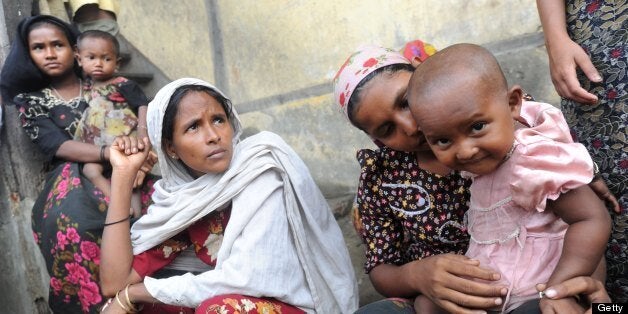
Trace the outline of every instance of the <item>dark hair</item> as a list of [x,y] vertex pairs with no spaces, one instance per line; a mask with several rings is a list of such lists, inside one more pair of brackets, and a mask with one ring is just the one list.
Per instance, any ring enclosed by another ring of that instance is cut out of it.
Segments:
[[178,106],[182,99],[189,93],[194,91],[206,93],[220,103],[224,110],[231,124],[233,118],[232,107],[230,100],[226,98],[221,94],[213,89],[203,85],[185,85],[176,89],[170,98],[164,114],[162,129],[162,147],[163,151],[166,151],[166,143],[172,143],[173,139],[174,127],[175,118],[178,112]]
[[117,39],[112,35],[110,33],[98,30],[86,30],[79,35],[77,39],[77,47],[80,53],[81,45],[82,41],[87,38],[100,39],[108,41],[113,45],[114,49],[115,57],[119,57],[120,53],[120,45]]
[[347,104],[347,111],[348,117],[351,123],[355,126],[361,129],[354,121],[353,118],[354,113],[357,108],[357,104],[361,101],[360,95],[363,89],[366,85],[370,81],[377,76],[381,74],[386,74],[390,76],[400,71],[404,71],[413,72],[415,68],[411,64],[399,63],[397,64],[393,64],[382,67],[372,72],[362,79],[355,88]]
[[[19,22],[17,29],[17,36],[11,46],[11,49],[4,63],[0,77],[0,90],[3,102],[11,102],[15,96],[21,93],[37,91],[42,89],[50,84],[50,78],[43,74],[32,61],[28,45],[28,36],[32,30],[45,25],[52,25],[63,31],[71,47],[76,44],[76,39],[79,33],[76,29],[69,24],[53,16],[45,15],[36,15],[38,16],[28,17]],[[75,60],[74,67],[75,72],[80,78],[80,69]]]
[[18,27],[20,34],[20,39],[23,40],[23,44],[28,48],[28,36],[32,30],[36,29],[44,25],[51,25],[56,27],[64,33],[69,42],[72,48],[76,44],[76,40],[78,36],[79,32],[74,28],[70,25],[52,16],[37,16],[32,18],[31,22],[28,24],[27,20],[22,21],[26,24],[23,28]]

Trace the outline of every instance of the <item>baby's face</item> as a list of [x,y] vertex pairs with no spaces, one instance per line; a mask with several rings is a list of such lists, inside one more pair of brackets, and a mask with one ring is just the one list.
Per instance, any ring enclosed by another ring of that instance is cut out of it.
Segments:
[[502,93],[490,92],[491,88],[471,88],[461,89],[450,85],[427,95],[418,96],[410,99],[410,107],[413,116],[425,136],[430,147],[440,162],[453,169],[467,171],[479,175],[491,173],[504,161],[514,142],[514,117],[518,116],[518,107],[510,106],[508,93]]
[[100,38],[93,38],[89,37],[82,40],[80,44],[80,49],[78,53],[77,59],[85,74],[90,77],[95,81],[105,81],[113,77],[118,65],[118,62],[113,43],[108,40]]

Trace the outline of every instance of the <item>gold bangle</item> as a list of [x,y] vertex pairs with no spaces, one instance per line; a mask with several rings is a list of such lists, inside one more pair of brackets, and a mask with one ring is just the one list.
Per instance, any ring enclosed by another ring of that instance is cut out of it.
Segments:
[[138,311],[138,310],[130,300],[128,290],[130,286],[128,283],[124,290],[126,299],[126,302],[129,307],[130,308],[132,313],[137,313]]
[[119,290],[116,294],[115,298],[117,303],[126,311],[124,312],[131,313],[132,313],[131,310],[128,309],[119,299],[119,295],[120,291]]

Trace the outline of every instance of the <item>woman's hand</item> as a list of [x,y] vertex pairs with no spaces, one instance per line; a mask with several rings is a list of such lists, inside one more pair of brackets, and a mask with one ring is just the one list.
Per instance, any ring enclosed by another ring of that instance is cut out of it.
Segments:
[[587,276],[580,276],[565,281],[561,283],[548,288],[547,289],[545,284],[538,284],[536,287],[539,292],[543,292],[545,297],[552,300],[582,296],[587,300],[588,304],[586,313],[590,314],[591,312],[590,303],[606,303],[611,302],[611,300],[605,289],[604,284],[600,281]]
[[443,309],[451,313],[468,313],[483,312],[476,309],[486,309],[501,305],[503,301],[501,297],[507,294],[507,286],[495,286],[475,281],[471,278],[493,281],[500,279],[500,275],[494,271],[480,267],[478,260],[472,260],[465,256],[453,254],[443,254],[426,258],[417,263],[410,275],[422,293]]
[[134,137],[125,136],[121,136],[115,138],[110,148],[110,161],[114,171],[127,171],[135,177],[142,165],[146,160],[150,150],[150,145],[147,138],[140,140]]
[[595,95],[582,88],[577,78],[576,69],[579,68],[583,71],[587,78],[593,82],[600,82],[603,80],[595,68],[586,52],[576,43],[566,36],[549,43],[548,41],[547,48],[549,58],[551,78],[556,90],[560,96],[582,103],[594,104],[599,100]]

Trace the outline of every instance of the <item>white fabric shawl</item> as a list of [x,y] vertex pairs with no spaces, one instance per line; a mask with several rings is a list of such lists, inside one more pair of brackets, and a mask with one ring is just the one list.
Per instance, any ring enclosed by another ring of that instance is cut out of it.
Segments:
[[216,268],[198,275],[187,274],[164,279],[145,278],[144,282],[151,295],[164,303],[195,307],[207,298],[221,294],[234,293],[260,297],[272,297],[310,312],[323,313],[353,313],[358,307],[358,292],[354,272],[342,234],[328,205],[302,160],[279,136],[269,132],[263,132],[238,142],[241,127],[236,112],[231,122],[235,129],[233,158],[228,170],[221,174],[207,174],[194,180],[180,163],[165,156],[161,146],[161,127],[165,110],[172,94],[178,87],[186,85],[203,85],[219,92],[216,88],[203,81],[195,79],[179,79],[162,88],[148,107],[147,119],[150,139],[158,155],[162,179],[156,182],[153,197],[154,204],[150,206],[147,214],[134,223],[131,232],[134,254],[139,254],[161,243],[182,231],[199,219],[232,203],[231,214],[217,258]]

